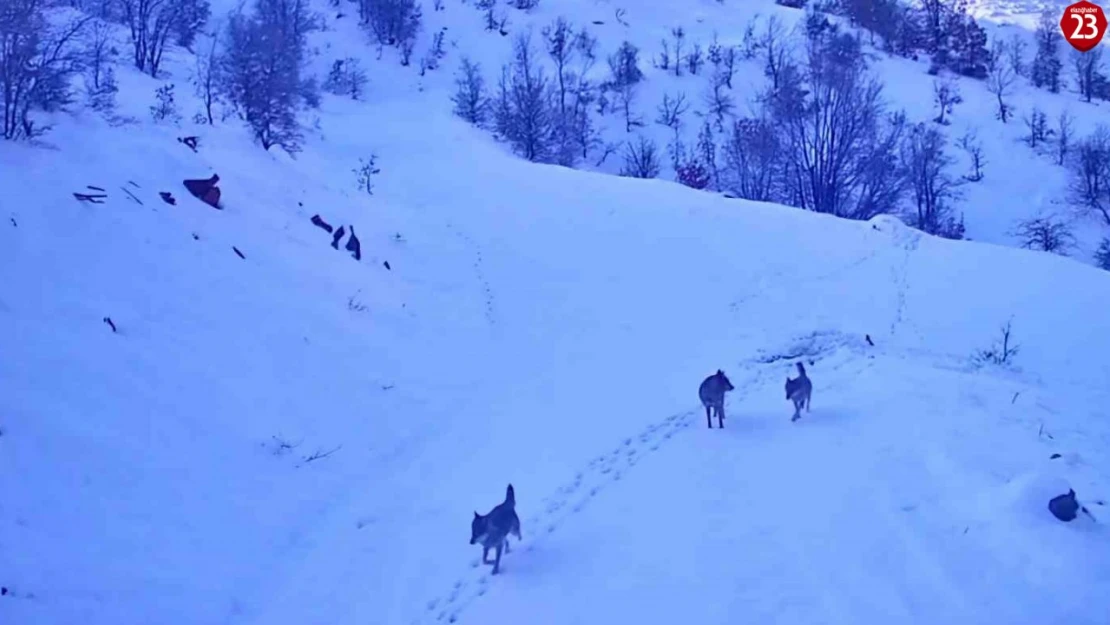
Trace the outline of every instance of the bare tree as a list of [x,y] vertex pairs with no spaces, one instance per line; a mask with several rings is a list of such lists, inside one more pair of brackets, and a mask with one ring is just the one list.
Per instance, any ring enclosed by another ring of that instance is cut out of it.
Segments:
[[945,116],[951,114],[955,105],[963,102],[957,83],[948,77],[943,79],[937,79],[933,81],[934,101],[939,111],[937,117],[933,120],[942,125],[946,125],[949,123]]
[[88,106],[99,112],[110,114],[115,110],[118,90],[114,67],[117,53],[111,43],[111,25],[100,19],[91,19],[86,30],[86,46],[85,89]]
[[642,135],[637,135],[636,142],[629,141],[625,143],[624,162],[620,172],[621,176],[645,179],[656,178],[660,172],[660,160],[657,145],[652,141]]
[[358,100],[362,98],[368,78],[358,59],[353,57],[333,60],[332,67],[322,86],[324,90],[332,94],[349,97],[354,100]]
[[724,121],[727,116],[731,116],[735,107],[735,104],[731,95],[726,89],[726,83],[718,76],[714,76],[705,96],[705,103],[707,107],[707,114],[715,118],[716,125],[719,132],[724,132]]
[[119,0],[124,21],[129,30],[133,49],[133,61],[136,68],[154,77],[158,76],[166,46],[173,34],[179,40],[191,45],[197,33],[207,19],[209,10],[206,2],[199,0]]
[[682,52],[682,47],[685,40],[686,34],[682,27],[677,27],[672,29],[671,34],[674,39],[674,60],[675,76],[681,76],[682,61],[683,57]]
[[[414,0],[358,0],[361,24],[368,29],[380,45],[394,46],[402,52],[402,62],[407,64],[405,58],[411,54],[417,36],[422,28],[423,18],[421,6]],[[492,2],[489,12],[492,16]]]
[[1075,151],[1075,157],[1072,161],[1072,170],[1073,180],[1072,195],[1074,201],[1101,215],[1108,225],[1110,225],[1110,128],[1100,125],[1092,134],[1077,143]]
[[[597,60],[598,40],[584,28],[576,34],[574,41],[575,55],[578,61],[572,103],[568,108],[569,123],[571,133],[578,146],[582,159],[588,158],[591,151],[602,145],[599,132],[593,120],[591,113],[592,106],[598,99],[599,90],[596,84],[588,78]],[[602,161],[607,157],[603,154]]]
[[1010,107],[1006,102],[1006,98],[1011,94],[1016,76],[1011,66],[1001,62],[995,62],[989,69],[987,84],[988,90],[995,96],[997,103],[997,118],[1006,124],[1013,114]]
[[960,137],[958,144],[967,154],[971,163],[972,170],[970,174],[964,176],[966,180],[976,182],[983,179],[983,168],[985,161],[982,142],[979,139],[975,130],[970,130]]
[[94,19],[88,23],[88,27],[84,31],[87,36],[86,67],[91,89],[100,89],[106,77],[105,75],[113,63],[113,51],[111,43],[111,26],[102,20]]
[[635,100],[639,83],[643,78],[643,74],[638,65],[638,49],[629,42],[625,41],[614,55],[610,56],[608,60],[611,74],[609,87],[617,96],[617,106],[622,110],[625,121],[626,132],[631,132],[633,127],[643,126],[643,121],[635,112]]
[[1110,238],[1103,238],[1094,255],[1094,259],[1098,267],[1104,270],[1110,271]]
[[1056,130],[1057,140],[1056,161],[1058,165],[1065,165],[1072,145],[1074,119],[1068,111],[1064,109],[1059,116]]
[[256,0],[253,14],[247,15],[239,11],[230,15],[227,27],[227,44],[221,68],[221,91],[251,129],[254,136],[266,151],[276,145],[289,153],[298,152],[302,135],[297,115],[301,101],[306,101],[306,82],[302,77],[307,51],[307,34],[316,27],[308,11],[307,0]]
[[759,47],[759,40],[756,33],[757,21],[757,17],[752,17],[745,25],[741,40],[740,51],[743,60],[750,60],[755,58]]
[[758,201],[771,201],[776,199],[776,182],[781,174],[780,141],[772,124],[768,119],[746,118],[734,121],[727,140],[722,147],[725,168],[722,176],[723,186],[740,198]]
[[574,77],[570,72],[569,66],[573,60],[576,50],[574,43],[575,34],[572,25],[560,16],[552,25],[544,28],[542,32],[546,51],[555,65],[556,72],[555,83],[560,115],[565,113],[568,94],[571,90]]
[[1029,71],[1031,79],[1035,87],[1046,87],[1053,93],[1059,92],[1061,84],[1060,78],[1063,65],[1059,57],[1059,43],[1060,39],[1059,24],[1059,14],[1046,11],[1040,17],[1035,35],[1037,51]]
[[194,82],[195,94],[200,98],[204,108],[204,117],[209,125],[214,125],[214,107],[220,101],[219,78],[221,56],[218,37],[214,36],[209,39],[208,47],[202,53],[197,55]]
[[686,99],[685,93],[680,93],[673,97],[668,94],[664,94],[663,101],[657,109],[659,115],[656,119],[656,123],[663,125],[674,130],[680,127],[682,115],[688,111],[690,106]]
[[1001,341],[997,341],[989,348],[980,350],[976,356],[976,360],[983,362],[988,362],[997,365],[1006,365],[1012,362],[1013,358],[1020,352],[1020,346],[1013,342],[1012,333],[1012,321],[1008,321],[1001,329]]
[[1041,110],[1034,108],[1031,113],[1023,118],[1029,133],[1026,137],[1026,141],[1031,148],[1035,149],[1041,144],[1047,141],[1049,137],[1054,132],[1049,127],[1047,115]]
[[887,120],[881,96],[881,84],[868,72],[859,41],[851,33],[843,33],[833,24],[807,40],[806,62],[802,68],[789,63],[784,67],[778,89],[772,88],[761,98],[767,108],[767,114],[780,132],[786,170],[785,201],[806,209],[848,217],[859,216],[863,174],[879,161],[875,151],[884,143],[877,141]]
[[499,19],[495,13],[495,8],[498,0],[476,0],[476,8],[483,12],[484,22],[486,31],[491,32],[498,29]]
[[71,103],[70,79],[82,66],[82,51],[79,45],[79,37],[90,18],[81,18],[55,27],[47,20],[44,12],[47,5],[44,0],[7,0],[7,4],[0,4],[0,92],[3,98],[3,117],[2,134],[5,139],[29,139],[39,136],[49,130],[48,126],[39,126],[33,116],[35,111],[56,112]]
[[175,38],[175,44],[191,51],[197,36],[208,22],[211,10],[208,0],[177,0],[177,15],[173,22],[172,32]]
[[784,26],[777,16],[772,15],[767,21],[765,28],[759,40],[759,45],[763,52],[764,73],[771,81],[772,89],[778,89],[783,78],[783,69],[790,61],[789,50],[786,43],[787,39]]
[[427,71],[435,70],[440,67],[440,62],[446,55],[445,45],[446,27],[434,33],[431,45],[429,50],[421,60],[421,76],[425,75]]
[[575,132],[577,117],[577,110],[573,105],[574,94],[578,93],[579,76],[572,70],[571,66],[579,52],[578,37],[585,36],[576,34],[571,24],[561,17],[542,31],[545,50],[555,66],[555,77],[554,81],[555,99],[554,139],[556,144],[557,162],[569,166],[573,165],[578,156]]
[[452,98],[455,114],[472,124],[480,126],[487,120],[488,107],[484,79],[482,75],[480,65],[464,56],[455,79],[456,91]]
[[687,55],[686,59],[689,71],[693,75],[698,75],[705,62],[704,54],[700,43],[695,42],[690,53]]
[[549,98],[550,81],[537,59],[529,34],[525,33],[514,38],[512,64],[503,68],[499,84],[499,93],[494,106],[494,117],[495,127],[499,135],[510,144],[517,153],[530,161],[537,162],[547,161],[552,157],[551,134],[553,119],[553,108]]
[[738,54],[736,46],[728,46],[724,48],[721,67],[718,73],[717,79],[722,80],[729,89],[734,88],[732,83],[736,70],[736,65],[738,61]]
[[915,227],[931,234],[947,235],[953,226],[949,203],[956,195],[956,181],[946,172],[952,161],[945,153],[945,139],[943,134],[934,127],[919,124],[910,130],[903,142],[902,151],[902,163],[909,176],[915,210]]
[[665,38],[661,40],[662,50],[659,54],[656,61],[653,61],[653,65],[665,71],[669,70],[670,68],[671,59],[669,45],[670,42]]
[[1014,233],[1024,248],[1065,255],[1074,248],[1076,242],[1070,228],[1067,224],[1052,216],[1046,216],[1020,221]]
[[886,121],[876,128],[874,141],[858,166],[859,174],[857,185],[857,200],[851,216],[857,219],[869,219],[877,215],[889,212],[900,205],[909,188],[908,176],[899,161],[899,151],[906,129],[905,113],[901,111],[888,116]]
[[707,170],[710,176],[710,182],[713,189],[721,190],[721,175],[717,157],[718,149],[711,125],[707,119],[703,124],[697,137],[696,150],[699,162],[704,163]]
[[178,110],[174,93],[174,84],[171,83],[158,88],[155,93],[156,103],[150,107],[151,115],[155,122],[169,121],[171,123],[176,124],[180,121],[181,117]]
[[677,169],[679,164],[685,156],[685,151],[681,138],[681,132],[683,124],[683,117],[690,107],[683,92],[673,97],[668,94],[664,94],[663,101],[657,109],[658,113],[656,123],[670,128],[672,132],[672,137],[667,147],[671,160],[672,167]]
[[1014,34],[1010,39],[1009,44],[1006,48],[1007,61],[1015,75],[1024,77],[1028,75],[1028,70],[1025,60],[1027,46],[1027,42],[1025,38],[1022,34]]
[[1099,46],[1086,52],[1073,51],[1073,62],[1079,90],[1085,102],[1091,102],[1101,83],[1106,83],[1106,77],[1100,71],[1102,60],[1103,51]]

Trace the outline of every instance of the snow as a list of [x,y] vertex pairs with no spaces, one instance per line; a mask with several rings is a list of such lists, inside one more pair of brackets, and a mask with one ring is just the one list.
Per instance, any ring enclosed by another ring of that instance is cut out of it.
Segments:
[[[7,190],[0,217],[0,586],[0,622],[39,625],[166,622],[241,624],[583,622],[973,623],[1105,623],[1110,584],[1110,454],[1107,311],[1110,275],[1076,260],[977,242],[952,242],[919,234],[889,216],[862,223],[696,192],[662,180],[643,181],[523,162],[449,113],[449,72],[420,77],[388,56],[377,64],[348,19],[318,35],[321,68],[334,56],[361,55],[372,69],[367,103],[325,98],[316,130],[296,159],[258,149],[235,123],[175,128],[144,121],[157,81],[120,68],[122,113],[143,121],[114,128],[90,113],[63,117],[41,145],[0,144],[0,186]],[[1059,179],[1045,160],[1013,158],[1016,126],[987,145],[995,164],[967,207],[973,237],[1005,244],[1001,226],[1051,195]],[[629,32],[647,52],[676,20],[704,16],[698,33],[742,27],[752,10],[705,1],[691,7],[652,1],[628,8]],[[493,578],[467,540],[470,515],[498,503],[513,482],[525,537]],[[437,16],[457,39],[447,66],[465,49],[490,68],[507,53],[507,39],[480,31],[474,8],[450,2]],[[611,2],[546,2],[528,19],[542,25],[557,13],[608,22],[597,30],[606,47],[620,45]],[[706,430],[695,388],[718,367],[733,379],[724,430]],[[812,411],[793,424],[781,383],[804,358],[815,386]],[[932,87],[918,65],[883,61],[889,91],[913,103]],[[1094,517],[1061,524],[1047,512],[1047,499],[1073,487]],[[1010,367],[976,362],[1009,320],[1021,349]],[[220,174],[225,210],[217,211],[188,196],[181,179]],[[359,263],[308,220],[317,213],[333,225],[354,225],[364,249]],[[973,122],[989,126],[989,103],[969,85],[951,131]],[[185,86],[193,60],[176,50],[168,62],[187,119],[196,107]],[[372,196],[356,191],[351,167],[373,152],[381,167]],[[70,194],[90,185],[106,188],[105,204],[77,203]],[[201,136],[197,155],[174,139],[187,133]]]

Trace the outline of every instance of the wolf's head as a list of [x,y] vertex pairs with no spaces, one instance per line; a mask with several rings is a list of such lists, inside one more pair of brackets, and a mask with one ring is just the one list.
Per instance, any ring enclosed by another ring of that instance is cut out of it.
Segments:
[[730,391],[734,390],[734,387],[722,370],[717,370],[716,375],[718,379],[722,384],[724,391]]
[[482,516],[475,511],[473,520],[472,521],[472,535],[469,544],[474,545],[484,537],[488,530],[488,519]]
[[786,378],[785,387],[786,399],[790,399],[791,396],[796,387],[797,380],[793,380],[788,377]]

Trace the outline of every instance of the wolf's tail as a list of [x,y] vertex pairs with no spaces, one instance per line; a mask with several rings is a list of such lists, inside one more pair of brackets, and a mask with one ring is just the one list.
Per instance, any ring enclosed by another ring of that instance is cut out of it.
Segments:
[[511,505],[515,506],[515,493],[512,485],[510,483],[507,488],[505,502]]
[[800,361],[796,363],[799,373],[802,377],[806,377],[806,371],[802,362],[801,363]]

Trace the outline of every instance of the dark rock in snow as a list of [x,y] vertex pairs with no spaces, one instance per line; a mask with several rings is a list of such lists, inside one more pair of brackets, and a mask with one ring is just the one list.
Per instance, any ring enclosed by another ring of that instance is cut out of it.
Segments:
[[188,147],[194,152],[196,152],[198,147],[199,141],[196,136],[189,136],[187,137],[180,137],[176,140],[181,143],[182,143]]
[[192,195],[197,198],[216,209],[222,210],[219,204],[221,195],[220,189],[216,185],[220,179],[218,175],[214,174],[210,179],[187,179],[182,182]]
[[350,227],[351,235],[345,247],[346,250],[352,252],[352,256],[357,260],[361,260],[361,247],[360,242],[356,235],[352,224]]
[[329,233],[332,233],[334,229],[331,225],[327,223],[317,214],[311,218],[311,222],[318,227],[322,228]]
[[1050,500],[1048,507],[1051,513],[1058,519],[1065,522],[1070,522],[1076,518],[1080,507],[1076,499],[1075,491],[1070,488],[1067,494],[1057,496]]
[[331,245],[334,249],[338,250],[338,244],[341,239],[345,236],[346,232],[344,227],[340,226],[333,236],[333,240]]

